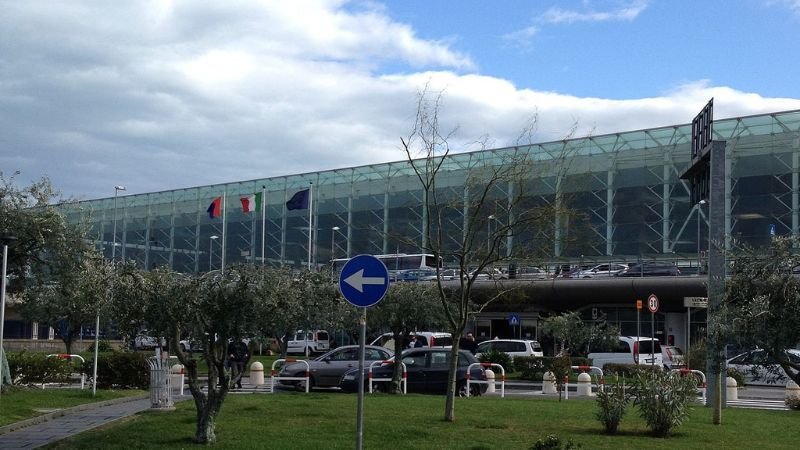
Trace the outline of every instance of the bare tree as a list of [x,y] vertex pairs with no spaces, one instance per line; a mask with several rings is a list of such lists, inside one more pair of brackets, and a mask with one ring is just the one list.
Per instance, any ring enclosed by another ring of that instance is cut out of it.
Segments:
[[[530,146],[519,146],[503,149],[470,153],[457,160],[451,156],[450,141],[456,131],[443,132],[439,121],[442,93],[431,94],[427,87],[419,94],[414,125],[409,135],[401,140],[406,157],[422,187],[423,203],[422,250],[457,267],[457,286],[449,286],[438,276],[437,290],[454,342],[452,349],[444,420],[455,421],[456,372],[459,358],[459,337],[463,335],[469,319],[494,300],[504,295],[509,289],[496,279],[496,292],[477,304],[472,295],[477,279],[487,272],[492,273],[496,265],[512,260],[530,260],[538,258],[556,240],[563,239],[564,220],[569,213],[558,187],[555,195],[548,198],[535,195],[537,175],[545,168],[552,173],[554,163],[559,176],[563,170],[564,155],[535,154]],[[523,130],[520,140],[529,139],[536,128],[536,115]],[[488,141],[485,137],[477,143],[483,148]],[[452,233],[453,228],[460,228],[460,233]]]

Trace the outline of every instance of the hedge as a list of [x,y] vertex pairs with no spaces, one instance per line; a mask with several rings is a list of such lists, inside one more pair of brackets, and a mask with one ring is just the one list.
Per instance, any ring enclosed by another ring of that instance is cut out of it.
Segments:
[[[82,372],[86,374],[87,381],[91,379],[94,361],[93,356],[86,358],[82,365],[78,359],[71,359],[59,357],[49,357],[44,353],[23,351],[7,354],[10,373],[13,384],[20,385],[50,383],[69,383],[72,374]],[[147,389],[149,385],[149,369],[147,363],[147,357],[144,353],[112,351],[98,354],[98,378],[97,386],[101,388],[124,388]]]
[[[520,372],[520,378],[535,381],[541,381],[545,372],[551,369],[555,357],[515,357],[513,362],[515,370]],[[571,357],[570,360],[572,366],[586,365],[590,365],[590,359],[582,357]]]

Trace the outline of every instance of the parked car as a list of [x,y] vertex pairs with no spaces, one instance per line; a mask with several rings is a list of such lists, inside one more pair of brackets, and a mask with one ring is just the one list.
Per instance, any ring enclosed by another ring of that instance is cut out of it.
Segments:
[[[308,362],[310,373],[310,388],[317,387],[337,387],[344,373],[359,366],[359,345],[348,345],[330,351]],[[365,346],[364,360],[367,367],[371,362],[387,360],[393,357],[393,352],[383,347],[373,346]],[[279,376],[292,377],[302,377],[306,369],[305,363],[295,362],[284,365],[279,372]],[[285,380],[279,380],[280,384],[293,386],[304,389],[305,381]]]
[[390,274],[390,281],[396,282],[401,281],[411,282],[416,281],[423,281],[431,279],[436,279],[436,273],[435,269],[408,269],[406,270],[392,271]]
[[569,274],[570,278],[584,278],[607,277],[613,276],[617,273],[628,268],[628,264],[616,263],[603,263],[587,269],[582,270]]
[[527,357],[543,357],[543,351],[541,346],[538,341],[533,340],[511,339],[494,339],[492,340],[484,341],[478,344],[475,356],[479,358],[482,353],[494,350],[504,352],[513,358],[518,356]]
[[[413,333],[421,343],[422,347],[431,347],[448,348],[452,347],[453,340],[450,333],[438,332],[419,331]],[[372,341],[370,345],[380,346],[394,350],[395,347],[393,333],[389,332],[383,334]],[[409,338],[403,336],[403,344],[402,348],[406,349],[409,345]]]
[[507,279],[509,274],[503,273],[500,269],[494,268],[484,268],[482,271],[478,272],[475,270],[470,271],[467,277],[471,279],[474,275],[476,281]]
[[[738,355],[732,358],[727,361],[727,367],[735,369],[743,375],[746,384],[761,385],[774,385],[783,386],[790,380],[786,373],[774,358],[770,357],[764,349],[756,349]],[[784,350],[787,358],[794,364],[800,364],[800,350],[794,349]]]
[[678,369],[686,367],[686,363],[684,353],[679,347],[675,346],[661,345],[662,355],[662,361],[666,370]]
[[642,277],[665,276],[676,276],[680,275],[680,269],[674,264],[669,262],[651,261],[631,264],[627,269],[624,269],[616,273],[615,276],[620,277]]
[[653,365],[663,369],[662,351],[659,341],[650,337],[620,336],[612,348],[604,349],[600,351],[593,351],[588,354],[588,358],[592,360],[592,365],[602,368],[606,364],[612,363],[619,364],[636,364]]
[[[441,269],[438,278],[444,281],[448,281],[453,280],[458,278],[458,271],[454,269]],[[434,269],[433,273],[419,277],[419,281],[435,281],[437,278],[437,276]]]
[[327,352],[330,348],[330,342],[329,333],[324,330],[318,330],[308,331],[298,330],[292,338],[288,341],[287,348],[287,353],[295,354],[300,353],[308,356],[315,353]]
[[524,266],[522,267],[516,267],[514,277],[517,279],[550,279],[554,275],[541,268],[533,266]]
[[137,334],[134,338],[132,343],[135,350],[152,350],[160,346],[162,347],[166,346],[166,341],[162,338],[160,339],[156,337],[148,335],[146,330]]
[[[416,348],[405,350],[401,356],[401,361],[406,365],[407,377],[407,392],[446,393],[451,353],[450,349],[430,348]],[[456,379],[457,392],[461,395],[466,395],[466,373],[470,365],[478,362],[477,358],[466,350],[460,350]],[[355,393],[358,389],[358,368],[345,372],[340,384],[343,391]],[[392,364],[384,364],[373,368],[373,378],[391,378],[393,369]],[[485,381],[486,377],[485,370],[480,366],[474,366],[470,371],[470,379]],[[487,384],[476,384],[471,386],[470,395],[480,395],[486,391]],[[388,388],[388,382],[379,382],[372,389],[384,390]],[[364,380],[367,380],[367,373],[365,368]]]

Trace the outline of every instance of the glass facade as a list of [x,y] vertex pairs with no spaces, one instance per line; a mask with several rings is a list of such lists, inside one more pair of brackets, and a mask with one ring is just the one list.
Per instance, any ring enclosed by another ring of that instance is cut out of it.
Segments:
[[[110,258],[116,242],[115,258],[136,261],[143,269],[164,265],[181,272],[201,272],[220,268],[224,257],[225,264],[248,262],[300,266],[308,264],[309,230],[313,230],[311,244],[312,264],[325,265],[332,259],[364,254],[421,253],[423,224],[423,191],[408,162],[404,161],[134,195],[112,197],[62,206],[71,221],[87,220],[91,224],[96,244]],[[568,207],[583,216],[585,237],[564,245],[558,240],[543,240],[551,260],[582,262],[655,258],[698,260],[698,250],[708,248],[707,207],[690,204],[688,184],[679,178],[689,163],[690,124],[538,144],[450,155],[436,184],[443,195],[463,196],[467,168],[503,160],[502,155],[525,150],[537,160],[537,170],[529,175],[531,204],[553,202],[559,195],[569,199]],[[800,110],[714,121],[714,140],[726,140],[727,190],[725,209],[726,245],[733,239],[756,245],[768,243],[771,234],[798,236],[800,225]],[[297,191],[312,188],[311,227],[308,210],[287,210],[286,203]],[[264,191],[265,218],[259,213],[242,213],[240,198]],[[217,196],[226,198],[224,217],[210,218],[206,208]],[[444,223],[450,233],[459,233],[465,220],[452,210]],[[569,233],[574,224],[555,224],[544,236]],[[535,236],[515,236],[512,245],[521,245]]]

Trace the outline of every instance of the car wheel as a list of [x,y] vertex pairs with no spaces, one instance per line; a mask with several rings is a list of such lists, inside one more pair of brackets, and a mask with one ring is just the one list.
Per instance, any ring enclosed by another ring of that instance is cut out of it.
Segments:
[[466,381],[459,381],[456,387],[456,392],[457,396],[462,397],[467,397]]
[[[296,384],[296,389],[301,392],[305,392],[305,381],[301,381]],[[309,393],[315,386],[315,382],[313,377],[309,377]],[[300,376],[300,374],[297,374],[293,376]]]

